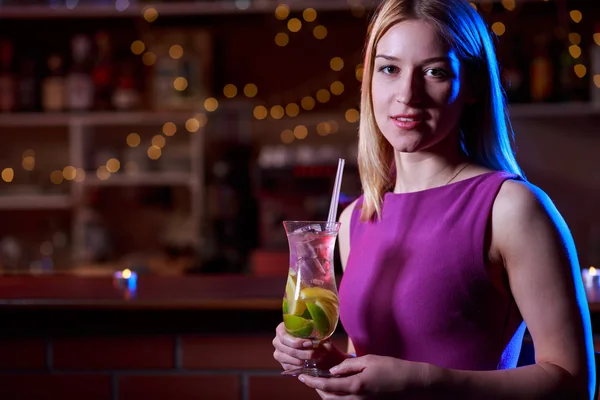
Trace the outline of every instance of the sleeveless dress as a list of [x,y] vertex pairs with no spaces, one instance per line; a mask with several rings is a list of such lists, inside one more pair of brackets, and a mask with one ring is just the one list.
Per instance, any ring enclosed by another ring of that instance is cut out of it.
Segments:
[[388,356],[416,362],[424,362],[447,368],[469,370],[490,370],[516,367],[525,329],[525,324],[510,293],[497,289],[490,280],[486,268],[486,233],[490,223],[492,206],[502,184],[508,179],[520,179],[515,175],[497,170],[440,187],[404,194],[386,193],[383,201],[382,219],[374,222],[360,222],[362,195],[353,211],[350,230],[351,249],[339,291],[341,323],[355,347],[358,356],[369,354]]

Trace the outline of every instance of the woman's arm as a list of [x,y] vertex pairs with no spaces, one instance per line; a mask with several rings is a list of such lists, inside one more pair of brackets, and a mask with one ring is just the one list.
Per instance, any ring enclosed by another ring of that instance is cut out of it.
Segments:
[[430,385],[443,396],[452,396],[463,399],[548,399],[552,398],[589,399],[595,388],[595,369],[589,310],[581,278],[575,247],[570,233],[564,221],[545,193],[529,184],[508,180],[502,187],[495,202],[492,213],[492,243],[491,253],[498,255],[506,269],[512,294],[531,335],[535,346],[536,364],[513,369],[480,372],[451,370],[430,366]]
[[[355,200],[350,204],[341,212],[339,220],[341,224],[338,238],[338,242],[342,269],[345,270],[350,250],[350,229],[352,212],[358,200]],[[347,353],[350,355],[357,355],[353,344],[349,337],[348,340]]]

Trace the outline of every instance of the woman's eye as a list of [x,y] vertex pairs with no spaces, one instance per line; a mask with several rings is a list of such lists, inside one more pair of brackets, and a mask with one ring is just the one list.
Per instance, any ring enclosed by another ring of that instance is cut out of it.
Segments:
[[433,69],[429,69],[426,71],[426,75],[429,76],[437,78],[441,78],[448,77],[448,73],[445,70],[437,68],[431,68]]
[[398,68],[394,66],[383,66],[379,68],[379,71],[384,73],[387,74],[393,74],[397,72],[398,72]]

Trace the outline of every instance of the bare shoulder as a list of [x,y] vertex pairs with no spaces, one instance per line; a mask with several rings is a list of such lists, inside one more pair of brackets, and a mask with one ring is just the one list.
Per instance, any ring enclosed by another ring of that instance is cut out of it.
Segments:
[[504,182],[499,191],[494,204],[493,211],[494,216],[500,217],[501,221],[526,222],[528,218],[539,217],[544,218],[545,215],[548,218],[556,217],[558,213],[554,205],[548,195],[538,187],[528,182],[513,180],[508,180]]
[[512,180],[507,180],[501,187],[496,198],[492,211],[492,249],[497,256],[505,261],[512,256],[522,255],[535,250],[540,251],[546,251],[558,257],[557,250],[565,255],[572,251],[571,246],[572,238],[564,220],[547,194],[535,185],[527,182]]

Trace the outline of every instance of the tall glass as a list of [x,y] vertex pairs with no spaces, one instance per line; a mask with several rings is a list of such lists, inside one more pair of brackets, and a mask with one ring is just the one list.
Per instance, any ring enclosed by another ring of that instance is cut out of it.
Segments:
[[[290,254],[289,269],[283,302],[283,319],[287,332],[293,336],[312,340],[315,349],[323,341],[329,338],[336,329],[339,318],[339,305],[337,288],[334,271],[334,249],[340,226],[339,222],[328,223],[321,221],[283,221],[288,240]],[[305,360],[303,367],[293,370],[283,372],[284,375],[296,376],[303,374],[325,377],[331,376],[328,370],[319,369],[315,360]]]

